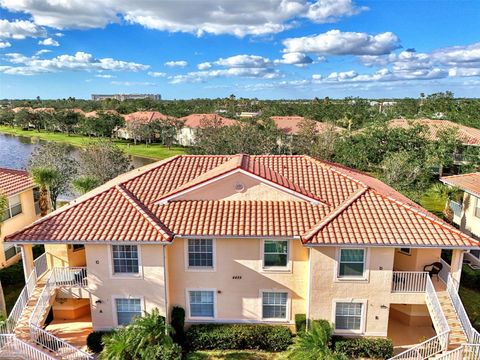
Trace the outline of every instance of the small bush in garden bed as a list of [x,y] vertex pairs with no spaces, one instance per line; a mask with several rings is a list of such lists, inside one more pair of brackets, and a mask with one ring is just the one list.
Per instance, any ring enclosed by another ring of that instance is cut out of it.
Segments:
[[304,332],[306,329],[306,322],[307,324],[306,314],[295,314],[295,327],[297,335],[299,333],[300,333]]
[[287,327],[270,325],[256,324],[200,324],[193,325],[187,330],[186,334],[188,347],[192,350],[258,350],[273,351],[277,352],[286,350],[292,341],[292,335],[290,331]]
[[109,335],[112,334],[112,331],[94,331],[88,335],[87,338],[87,345],[89,350],[95,353],[100,353],[103,349],[102,337],[105,335]]
[[390,339],[382,338],[337,338],[335,341],[335,352],[343,353],[352,359],[362,358],[381,359],[387,359],[393,356],[393,344]]

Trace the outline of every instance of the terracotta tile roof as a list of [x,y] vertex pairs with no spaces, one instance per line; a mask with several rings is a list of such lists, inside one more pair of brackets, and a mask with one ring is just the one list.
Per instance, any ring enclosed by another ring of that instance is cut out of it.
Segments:
[[[380,181],[360,172],[305,156],[248,156],[244,155],[222,156],[181,155],[150,165],[143,169],[134,171],[113,180],[68,206],[50,214],[23,230],[8,237],[8,241],[18,242],[75,241],[140,241],[155,242],[170,241],[176,236],[218,236],[259,237],[272,236],[301,238],[304,243],[314,246],[343,244],[360,246],[425,246],[470,248],[479,246],[477,242],[439,219]],[[290,189],[295,189],[324,200],[328,205],[308,201],[224,200],[180,200],[159,204],[156,200],[218,176],[233,169],[240,169]]]
[[100,110],[96,111],[93,111],[85,113],[84,114],[85,117],[98,117],[99,114],[104,113],[114,115],[119,115],[119,113],[115,110]]
[[223,126],[228,126],[235,125],[239,123],[237,120],[226,118],[217,114],[213,113],[206,113],[204,114],[191,114],[187,116],[180,118],[179,120],[183,121],[185,127],[196,128],[200,127],[207,123],[211,123],[214,122],[222,125]]
[[418,119],[414,120],[402,119],[394,119],[389,122],[389,127],[396,128],[409,128],[418,124],[419,125],[426,126],[428,131],[426,136],[429,141],[438,140],[439,132],[451,129],[458,129],[458,139],[465,145],[471,145],[480,146],[480,129],[473,128],[465,126],[446,120]]
[[148,123],[157,120],[165,120],[173,118],[171,117],[163,114],[157,111],[139,111],[137,112],[132,113],[125,115],[124,116],[125,122],[129,122]]
[[[301,116],[272,116],[271,118],[275,123],[278,128],[283,131],[287,134],[296,134],[299,132],[301,123],[305,118]],[[316,125],[317,132],[321,133],[327,131],[332,131],[339,132],[345,130],[341,128],[328,123],[318,122],[317,120]]]
[[442,177],[440,180],[446,184],[457,187],[463,190],[473,194],[480,197],[480,172],[475,172],[477,173],[472,173],[459,175]]
[[25,190],[34,186],[33,181],[27,171],[4,168],[0,168],[0,193],[6,196],[10,196],[21,192]]

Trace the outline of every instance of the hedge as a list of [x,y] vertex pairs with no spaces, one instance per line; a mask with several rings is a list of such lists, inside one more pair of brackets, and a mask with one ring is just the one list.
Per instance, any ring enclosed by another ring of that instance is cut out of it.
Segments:
[[377,359],[387,359],[393,356],[393,344],[391,340],[386,338],[337,338],[335,341],[334,348],[336,352],[343,353],[352,359],[363,358],[361,357]]
[[480,290],[480,270],[476,270],[467,265],[463,265],[461,279],[461,285],[474,290]]
[[292,336],[291,332],[287,327],[270,325],[256,324],[200,324],[193,325],[186,331],[187,344],[190,350],[260,350],[277,352],[286,350],[292,342]]
[[171,325],[174,330],[173,338],[174,342],[182,346],[184,345],[186,340],[185,337],[184,322],[185,324],[185,310],[181,307],[176,306],[172,308],[171,317]]
[[113,331],[94,331],[88,335],[86,340],[88,348],[91,351],[98,354],[98,353],[102,352],[104,346],[102,340],[103,336],[112,334]]
[[305,331],[306,329],[307,320],[306,318],[306,314],[295,314],[295,325],[296,333],[301,333]]

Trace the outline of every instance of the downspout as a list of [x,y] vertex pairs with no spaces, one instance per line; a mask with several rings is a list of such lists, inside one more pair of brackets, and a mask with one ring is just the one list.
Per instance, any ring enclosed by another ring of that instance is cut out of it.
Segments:
[[163,245],[163,256],[164,276],[164,289],[165,309],[165,334],[168,335],[168,331],[169,325],[168,327],[169,322],[168,305],[168,284],[167,267],[166,247],[167,246]]
[[310,327],[310,311],[311,291],[311,276],[312,270],[311,272],[312,263],[311,258],[312,248],[308,248],[309,253],[308,262],[309,260],[308,276],[307,297],[306,319],[306,330],[308,331]]

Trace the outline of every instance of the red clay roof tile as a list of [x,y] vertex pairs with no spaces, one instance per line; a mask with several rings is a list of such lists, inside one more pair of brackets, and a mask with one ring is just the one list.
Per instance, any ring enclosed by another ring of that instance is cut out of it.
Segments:
[[10,196],[21,192],[29,188],[34,186],[33,180],[27,172],[22,170],[18,170],[6,168],[0,168],[0,193],[6,196]]

